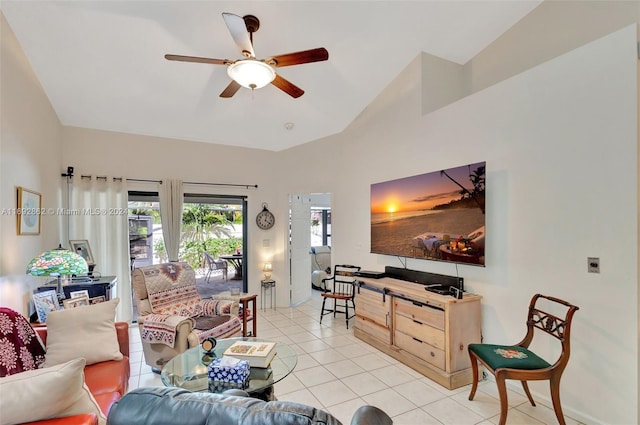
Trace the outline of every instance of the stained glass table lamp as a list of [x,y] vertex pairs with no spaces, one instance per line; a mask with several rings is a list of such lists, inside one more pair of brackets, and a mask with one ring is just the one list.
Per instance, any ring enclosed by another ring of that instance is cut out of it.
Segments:
[[87,263],[83,257],[70,251],[60,247],[44,252],[37,256],[28,264],[26,273],[33,276],[51,276],[57,278],[57,292],[60,299],[65,298],[62,286],[62,276],[72,276],[85,275],[88,271],[88,267]]

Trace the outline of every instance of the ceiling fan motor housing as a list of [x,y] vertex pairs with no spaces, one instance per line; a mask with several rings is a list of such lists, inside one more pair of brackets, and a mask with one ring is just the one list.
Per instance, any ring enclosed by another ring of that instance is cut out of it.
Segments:
[[256,16],[252,15],[246,15],[242,17],[244,19],[247,30],[249,33],[253,33],[258,31],[260,25],[260,21],[259,20]]

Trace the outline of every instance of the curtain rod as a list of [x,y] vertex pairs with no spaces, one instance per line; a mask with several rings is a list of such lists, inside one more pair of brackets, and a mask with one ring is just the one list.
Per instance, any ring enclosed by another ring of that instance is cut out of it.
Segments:
[[[248,189],[251,188],[258,188],[257,184],[253,185],[243,184],[221,183],[198,182],[184,181],[183,184],[200,185],[216,186],[237,187],[243,187]],[[162,184],[161,180],[137,179],[127,179],[128,181],[143,182],[150,182]]]
[[187,181],[182,184],[202,185],[220,186],[237,187],[244,187],[248,189],[251,188],[258,188],[257,184],[253,185],[241,184],[219,183],[197,182],[191,182]]
[[[243,184],[221,183],[197,182],[186,181],[182,184],[203,185],[214,186],[237,187],[243,187],[247,189],[252,188],[258,188],[257,184],[253,185]],[[127,181],[140,182],[145,182],[162,184],[162,180],[148,179],[140,179],[132,178],[130,179],[126,179]],[[60,175],[63,177],[73,177],[73,170],[71,167],[71,172],[66,174]],[[80,178],[91,178],[91,175],[82,175],[81,173]],[[96,176],[97,179],[106,179],[106,176]],[[122,182],[123,178],[113,178]]]

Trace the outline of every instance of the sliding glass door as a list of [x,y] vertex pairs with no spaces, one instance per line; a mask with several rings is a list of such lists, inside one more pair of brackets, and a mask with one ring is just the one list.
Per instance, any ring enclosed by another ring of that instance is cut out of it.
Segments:
[[[245,251],[247,230],[246,207],[246,198],[242,196],[185,194],[184,200],[181,239],[179,255],[180,260],[188,262],[196,271],[197,277],[207,276],[209,282],[221,279],[237,280],[243,291],[247,290],[246,257]],[[162,263],[167,261],[162,232],[162,222],[159,211],[159,201],[158,194],[153,192],[129,192],[129,248],[132,268]],[[205,253],[209,254],[215,261],[224,257],[236,257],[228,261],[227,273],[209,273],[209,266]]]

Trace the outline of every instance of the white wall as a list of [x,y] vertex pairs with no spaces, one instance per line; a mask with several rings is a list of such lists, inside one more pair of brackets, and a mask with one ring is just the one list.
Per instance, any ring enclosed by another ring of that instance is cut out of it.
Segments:
[[[496,254],[487,256],[487,270],[470,269],[470,287],[485,296],[483,327],[486,341],[516,341],[522,329],[517,320],[526,306],[526,299],[536,292],[548,293],[571,301],[582,308],[575,317],[572,358],[562,386],[564,406],[585,414],[585,419],[609,423],[637,423],[637,262],[637,167],[636,28],[631,27],[523,73],[429,117],[424,126],[437,137],[447,137],[451,140],[468,140],[487,153],[488,185],[494,184],[487,207],[488,215],[487,232],[495,231],[488,248]],[[601,257],[602,271],[600,275],[586,274],[587,256]],[[605,388],[607,403],[602,403],[602,394],[584,388]],[[537,385],[533,389],[546,394],[547,386]],[[614,346],[616,362],[608,361]],[[451,118],[463,124],[456,126]]]
[[[638,209],[636,47],[636,30],[634,25],[568,53],[420,118],[419,74],[422,62],[417,58],[343,134],[287,151],[282,158],[289,164],[299,157],[315,158],[319,152],[336,152],[331,161],[333,171],[307,182],[315,190],[333,193],[333,253],[335,262],[345,261],[380,271],[384,265],[401,266],[395,257],[369,254],[369,191],[371,183],[487,160],[487,268],[463,265],[457,267],[469,289],[483,295],[483,333],[486,342],[516,342],[524,335],[526,311],[531,295],[540,292],[569,300],[582,308],[575,315],[572,357],[562,383],[562,400],[567,413],[588,423],[637,424],[637,281]],[[455,275],[455,265],[409,259],[409,268]],[[282,172],[280,181],[299,182],[305,175],[304,166],[292,166]],[[587,256],[601,257],[601,274],[587,274]],[[531,385],[537,399],[549,399],[548,384]],[[556,352],[544,344],[538,349],[549,358]]]
[[[116,176],[134,179],[148,179],[157,180],[173,178],[187,182],[222,183],[255,185],[259,188],[233,188],[185,184],[184,190],[188,193],[227,194],[246,196],[248,204],[249,230],[247,237],[247,265],[248,289],[253,292],[259,292],[260,280],[263,276],[262,265],[267,259],[273,263],[273,278],[280,283],[288,282],[288,271],[285,267],[284,254],[285,239],[281,231],[285,227],[288,206],[276,203],[274,172],[276,154],[272,152],[153,137],[71,127],[64,127],[63,132],[65,156],[63,166],[71,165],[75,167],[77,175],[83,174]],[[276,227],[266,231],[258,229],[254,218],[262,208],[263,201],[267,203],[276,218]],[[156,184],[131,183],[129,189],[157,191]],[[278,305],[288,305],[288,292],[278,291]],[[265,239],[269,240],[267,247],[263,246]]]
[[21,186],[42,194],[43,208],[56,208],[60,206],[60,179],[50,177],[60,175],[61,151],[60,124],[14,35],[2,14],[0,14],[0,85],[2,89],[0,93],[0,187],[0,282],[0,292],[4,305],[20,310],[26,307],[30,298],[30,288],[42,281],[25,275],[26,267],[30,260],[42,251],[56,247],[60,241],[58,217],[51,215],[42,216],[41,235],[17,235],[17,220],[14,210],[17,205],[17,187]]
[[[581,45],[595,40],[605,35],[638,22],[640,18],[640,3],[636,0],[594,0],[584,1],[544,0],[542,3],[471,60],[464,65],[471,91],[476,92],[505,79],[518,74],[538,64],[570,51]],[[640,27],[637,33],[640,39]]]

